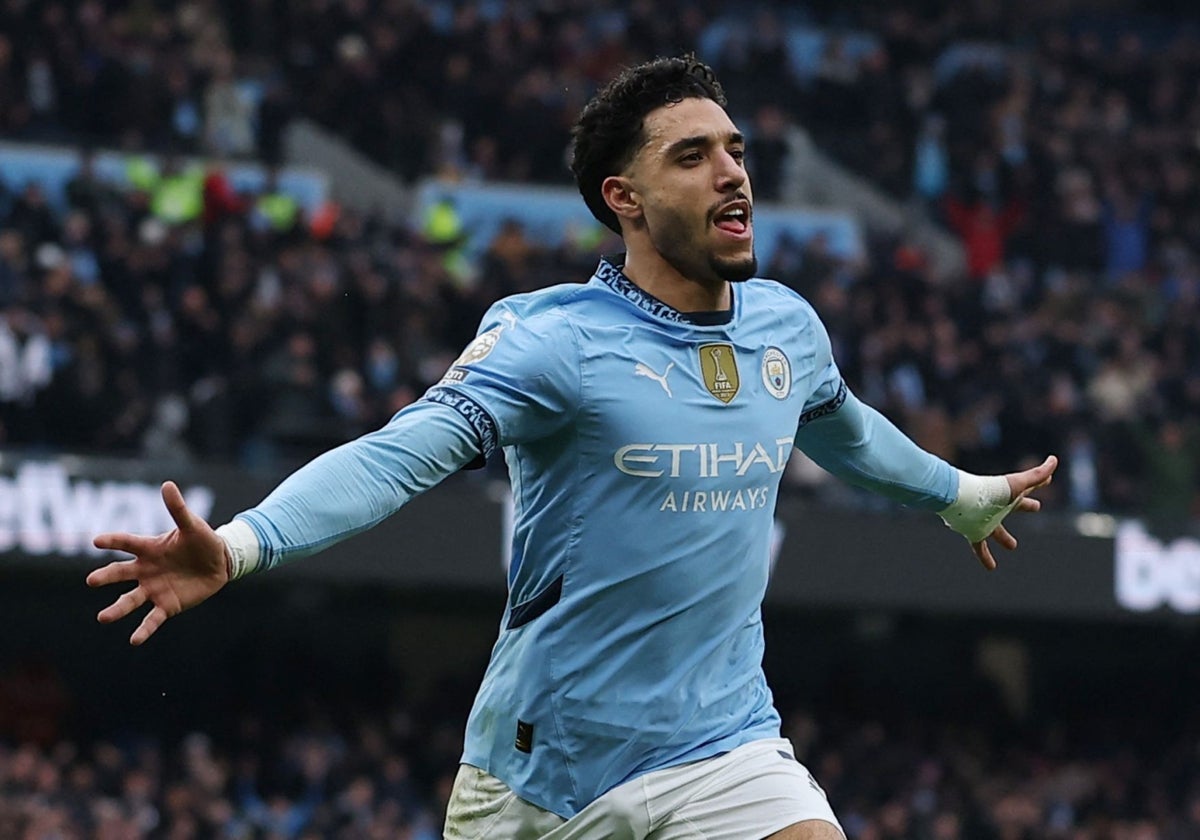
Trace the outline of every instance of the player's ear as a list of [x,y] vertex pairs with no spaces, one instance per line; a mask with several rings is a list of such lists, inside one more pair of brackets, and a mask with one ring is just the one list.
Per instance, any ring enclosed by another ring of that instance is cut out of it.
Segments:
[[627,176],[610,176],[603,181],[601,187],[601,193],[607,205],[618,217],[631,221],[639,220],[643,214],[641,197],[631,181]]

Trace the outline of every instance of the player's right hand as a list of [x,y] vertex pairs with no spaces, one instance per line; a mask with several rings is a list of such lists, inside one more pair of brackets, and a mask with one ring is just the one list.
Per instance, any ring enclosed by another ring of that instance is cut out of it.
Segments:
[[86,581],[89,586],[96,587],[127,581],[136,581],[136,587],[119,596],[113,603],[98,613],[97,618],[101,623],[111,623],[126,617],[148,602],[154,605],[130,637],[130,643],[135,646],[143,643],[169,618],[204,601],[223,587],[229,581],[229,571],[224,542],[204,520],[189,510],[178,487],[169,481],[162,485],[163,500],[176,525],[175,529],[154,537],[120,533],[105,533],[94,538],[96,548],[128,552],[134,559],[114,561],[90,573]]

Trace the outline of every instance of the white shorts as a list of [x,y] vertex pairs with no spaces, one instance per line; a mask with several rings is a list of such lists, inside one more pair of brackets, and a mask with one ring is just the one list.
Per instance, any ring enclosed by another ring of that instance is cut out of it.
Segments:
[[761,739],[719,756],[649,773],[610,790],[568,820],[517,797],[502,781],[473,766],[461,765],[448,805],[444,834],[446,840],[701,840],[756,840],[804,820],[823,820],[842,830],[822,790],[807,769],[795,759],[791,743],[785,739]]

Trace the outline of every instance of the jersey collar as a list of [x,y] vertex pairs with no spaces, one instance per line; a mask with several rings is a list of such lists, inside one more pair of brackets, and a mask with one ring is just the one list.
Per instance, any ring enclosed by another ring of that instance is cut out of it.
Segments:
[[672,307],[638,286],[623,273],[624,254],[613,257],[602,257],[599,265],[595,273],[595,277],[631,303],[653,316],[674,322],[699,326],[719,326],[729,324],[733,319],[736,302],[736,296],[731,288],[731,308],[726,310],[684,313]]

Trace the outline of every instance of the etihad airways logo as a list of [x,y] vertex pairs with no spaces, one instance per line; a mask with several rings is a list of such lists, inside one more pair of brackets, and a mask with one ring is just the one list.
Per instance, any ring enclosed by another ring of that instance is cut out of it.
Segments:
[[650,478],[668,477],[675,478],[716,478],[747,475],[753,470],[757,472],[764,470],[770,474],[780,473],[786,468],[794,441],[793,437],[781,437],[768,444],[738,442],[722,444],[714,443],[638,443],[621,446],[614,454],[614,465],[622,472],[631,476]]

